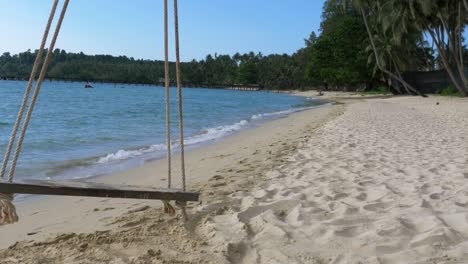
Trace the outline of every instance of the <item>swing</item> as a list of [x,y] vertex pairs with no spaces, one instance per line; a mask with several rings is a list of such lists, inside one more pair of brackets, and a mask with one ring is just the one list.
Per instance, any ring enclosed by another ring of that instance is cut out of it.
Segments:
[[[171,147],[170,124],[169,83],[168,38],[168,11],[167,0],[164,0],[164,22],[165,72],[166,120],[167,161],[168,165],[168,188],[164,189],[149,187],[126,185],[115,185],[85,182],[30,180],[19,182],[13,182],[16,165],[32,113],[53,52],[56,41],[70,0],[65,0],[48,50],[37,81],[18,139],[8,175],[8,182],[0,181],[0,225],[9,224],[17,222],[18,218],[13,202],[14,194],[56,195],[137,199],[151,199],[162,200],[164,204],[164,212],[174,215],[176,210],[171,206],[170,201],[175,200],[177,205],[181,208],[184,218],[186,218],[185,207],[187,201],[198,201],[199,193],[186,191],[185,161],[184,157],[182,95],[180,74],[179,37],[178,28],[178,13],[177,0],[174,0],[175,39],[176,57],[176,71],[178,98],[179,124],[180,149],[181,165],[182,189],[174,189],[171,185]],[[13,127],[11,135],[0,172],[0,179],[4,178],[6,170],[19,127],[21,123],[38,67],[41,61],[44,49],[59,0],[54,0],[42,41],[36,57],[16,121]]]

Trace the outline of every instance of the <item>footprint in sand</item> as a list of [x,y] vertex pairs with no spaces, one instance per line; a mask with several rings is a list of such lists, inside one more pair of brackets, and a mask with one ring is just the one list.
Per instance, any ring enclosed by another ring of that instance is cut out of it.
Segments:
[[338,200],[348,197],[349,195],[345,193],[336,193],[338,194],[334,195],[332,199],[336,201],[337,200]]
[[408,236],[412,236],[413,230],[409,229],[406,226],[400,225],[399,226],[381,230],[377,232],[377,235],[384,237],[395,237]]
[[363,206],[363,210],[364,209],[368,211],[376,212],[383,211],[391,207],[392,203],[388,202],[389,203],[380,202],[376,202],[378,203],[374,203]]
[[227,184],[224,182],[219,182],[221,183],[215,183],[210,186],[217,188],[216,187],[226,186]]
[[394,244],[390,244],[386,245],[382,245],[376,246],[376,251],[379,255],[390,254],[398,252],[402,250],[403,245]]
[[209,180],[211,181],[216,180],[220,180],[224,178],[223,176],[219,175],[215,175]]
[[340,228],[339,230],[335,230],[334,233],[335,235],[345,237],[354,237],[362,233],[359,227],[357,226],[348,226],[346,227]]
[[367,194],[365,193],[360,193],[357,197],[356,195],[356,199],[360,200],[361,201],[365,201],[367,198]]

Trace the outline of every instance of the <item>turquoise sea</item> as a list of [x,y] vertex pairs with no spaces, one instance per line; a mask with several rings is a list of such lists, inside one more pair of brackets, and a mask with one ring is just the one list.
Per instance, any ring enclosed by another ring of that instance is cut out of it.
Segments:
[[[85,83],[46,81],[43,85],[23,146],[15,178],[82,178],[105,174],[141,164],[148,160],[165,157],[165,104],[163,87],[123,84],[93,84],[94,89],[83,89]],[[238,131],[257,125],[265,120],[282,117],[290,113],[323,104],[323,101],[274,93],[188,88],[184,90],[185,140],[188,149],[213,142]],[[27,83],[23,81],[0,81],[0,154],[2,160],[9,137]],[[174,140],[178,135],[176,89],[171,87],[172,133]],[[173,147],[176,152],[177,140]]]

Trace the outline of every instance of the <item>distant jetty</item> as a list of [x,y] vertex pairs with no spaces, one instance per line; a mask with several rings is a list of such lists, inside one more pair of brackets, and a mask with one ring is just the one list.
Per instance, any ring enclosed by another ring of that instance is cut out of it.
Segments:
[[[262,86],[258,85],[243,85],[239,84],[225,85],[203,84],[194,84],[184,83],[183,86],[185,88],[192,88],[215,89],[231,90],[246,91],[260,91],[269,90],[271,89],[266,89]],[[121,84],[141,85],[146,86],[165,86],[164,82],[159,81],[155,83],[121,83],[117,82],[105,81],[93,80],[93,83],[98,83]],[[89,83],[81,80],[59,79],[56,79],[46,78],[46,80],[51,81],[72,82]],[[0,75],[0,80],[19,81],[27,81],[27,79],[7,77],[1,77]],[[176,83],[171,81],[169,86],[176,86]],[[91,88],[90,86],[85,88]]]
[[[258,86],[246,86],[240,85],[238,86],[221,86],[205,87],[201,87],[199,88],[216,89],[232,90],[243,91],[259,91],[263,90],[263,88]],[[190,86],[185,86],[188,87]]]

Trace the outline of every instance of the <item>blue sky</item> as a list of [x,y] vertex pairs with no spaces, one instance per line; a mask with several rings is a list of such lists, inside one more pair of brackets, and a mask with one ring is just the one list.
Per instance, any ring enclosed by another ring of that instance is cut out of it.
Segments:
[[[278,53],[292,53],[304,45],[303,39],[308,37],[311,31],[318,31],[320,24],[323,0],[179,0],[179,9],[181,41],[181,60],[203,59],[208,54],[233,54],[237,52],[243,53],[251,51],[267,54]],[[123,55],[136,58],[151,59],[163,59],[163,0],[70,0],[70,5],[56,47],[72,52],[83,52],[87,54],[100,54]],[[8,51],[14,54],[39,47],[40,41],[53,0],[0,0],[0,30],[2,37],[0,44],[0,53]],[[172,15],[172,0],[168,0],[170,8],[170,26],[173,26]],[[173,34],[171,30],[170,38],[172,47]],[[464,36],[468,40],[468,30]],[[171,61],[174,53],[171,49]]]
[[[179,13],[181,41],[181,57],[184,61],[204,58],[208,53],[229,54],[239,52],[286,53],[290,54],[304,45],[304,40],[312,30],[318,31],[323,2],[322,0],[179,0]],[[56,47],[73,52],[83,51],[88,54],[101,54],[124,55],[131,57],[149,59],[163,59],[163,0],[71,0],[67,14]],[[52,0],[0,0],[0,31],[3,37],[0,43],[0,52],[8,51],[15,53],[38,48],[52,2]],[[169,0],[170,14],[172,18],[172,1]],[[173,22],[170,18],[170,25],[173,26]],[[169,40],[173,39],[172,33]]]

